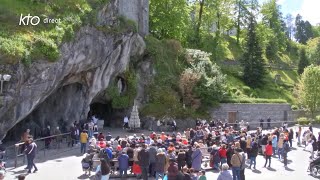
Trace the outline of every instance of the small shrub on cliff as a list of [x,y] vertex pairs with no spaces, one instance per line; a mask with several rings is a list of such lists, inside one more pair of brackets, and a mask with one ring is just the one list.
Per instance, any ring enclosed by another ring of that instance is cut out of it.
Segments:
[[300,119],[299,117],[297,121],[299,125],[306,125],[310,123],[310,120],[308,118],[304,117],[300,117]]

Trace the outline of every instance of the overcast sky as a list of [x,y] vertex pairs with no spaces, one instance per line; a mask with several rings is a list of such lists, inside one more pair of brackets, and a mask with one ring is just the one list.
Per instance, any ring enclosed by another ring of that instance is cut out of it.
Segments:
[[[281,5],[281,12],[282,10],[284,16],[288,15],[286,14],[292,14],[295,18],[297,14],[303,15],[302,16],[304,20],[308,20],[312,25],[317,25],[315,24],[320,23],[320,0],[277,0],[279,5]],[[263,3],[269,0],[258,0]]]

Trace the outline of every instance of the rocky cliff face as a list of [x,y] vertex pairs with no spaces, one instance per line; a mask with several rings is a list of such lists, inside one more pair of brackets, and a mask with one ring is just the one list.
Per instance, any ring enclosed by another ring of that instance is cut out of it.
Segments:
[[[51,63],[44,61],[35,61],[28,68],[21,64],[17,65],[6,65],[0,67],[1,72],[5,72],[11,74],[12,78],[10,82],[4,84],[4,92],[1,97],[0,122],[0,139],[3,139],[8,131],[23,119],[30,119],[39,126],[50,124],[54,125],[56,122],[61,121],[68,125],[75,120],[86,119],[89,109],[89,105],[95,97],[106,89],[111,81],[119,74],[125,71],[130,61],[130,57],[143,54],[145,47],[143,39],[137,34],[130,32],[115,35],[102,32],[92,27],[86,27],[81,28],[72,42],[63,44],[60,49],[61,55],[60,59],[56,63]],[[111,3],[99,13],[99,24],[109,25],[115,21],[116,11],[115,6]]]

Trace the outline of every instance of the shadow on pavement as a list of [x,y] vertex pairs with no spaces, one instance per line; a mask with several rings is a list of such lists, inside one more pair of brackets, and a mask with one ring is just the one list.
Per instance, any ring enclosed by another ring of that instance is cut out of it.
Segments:
[[76,179],[87,179],[89,178],[92,179],[88,176],[90,175],[83,174]]
[[285,166],[285,170],[290,171],[294,171],[296,170],[286,167]]
[[252,172],[257,174],[261,174],[261,171],[256,169],[255,169],[253,170],[252,171]]
[[270,171],[276,171],[276,169],[270,167],[266,168]]

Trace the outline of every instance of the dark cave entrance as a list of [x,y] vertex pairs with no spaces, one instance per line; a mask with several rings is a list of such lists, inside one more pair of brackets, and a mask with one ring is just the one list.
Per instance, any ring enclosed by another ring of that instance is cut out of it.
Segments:
[[94,115],[100,120],[104,120],[104,127],[122,127],[123,119],[125,115],[126,111],[126,109],[116,109],[112,107],[112,101],[106,101],[104,102],[94,102],[91,104],[90,105],[90,110],[88,114],[88,116],[89,118],[93,116]]

